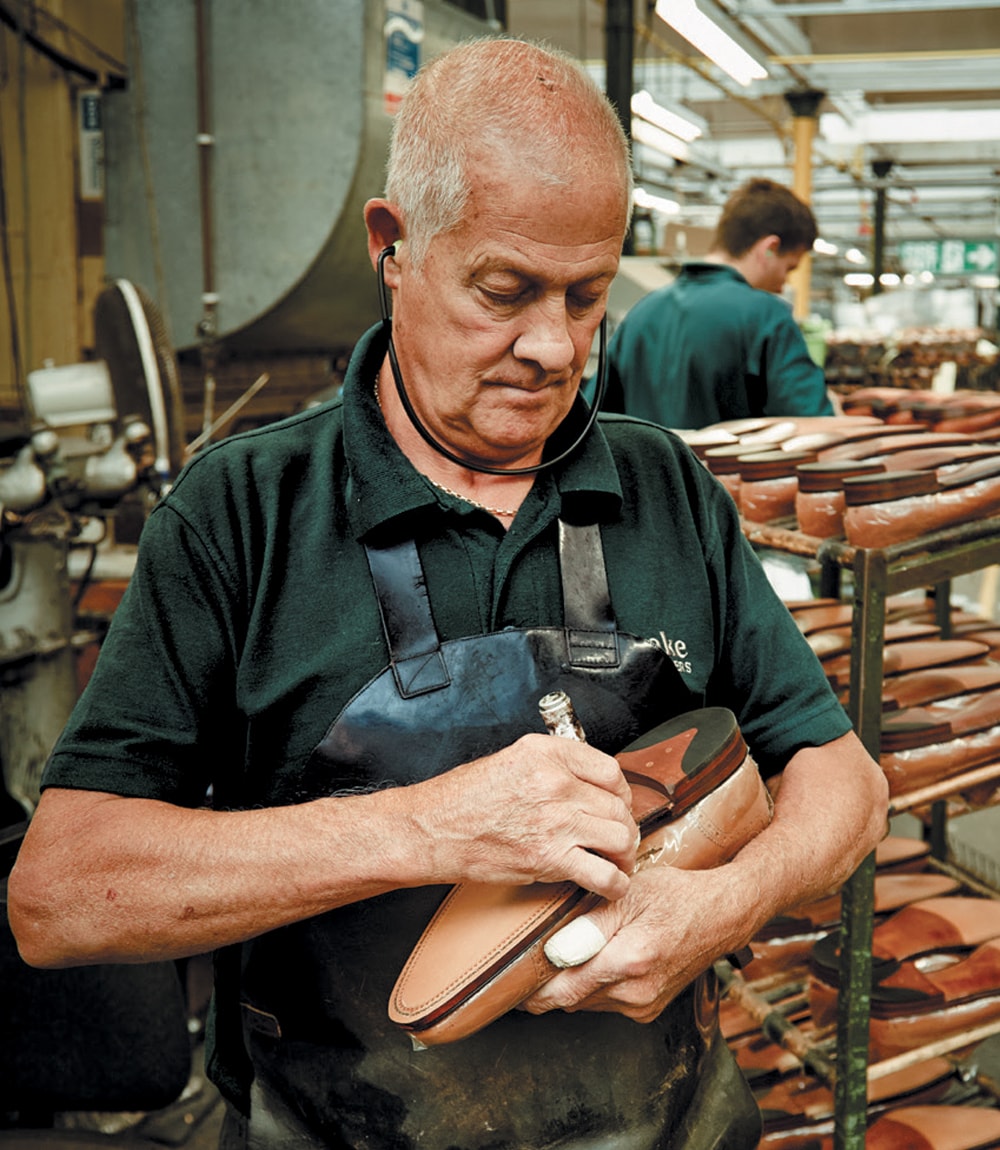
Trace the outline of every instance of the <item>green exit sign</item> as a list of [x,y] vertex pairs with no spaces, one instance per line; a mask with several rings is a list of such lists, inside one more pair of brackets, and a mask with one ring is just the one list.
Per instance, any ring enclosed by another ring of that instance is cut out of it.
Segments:
[[902,241],[898,247],[899,260],[905,271],[916,273],[926,271],[938,275],[962,275],[995,274],[1000,266],[997,241],[988,240],[971,240],[947,239],[946,240]]

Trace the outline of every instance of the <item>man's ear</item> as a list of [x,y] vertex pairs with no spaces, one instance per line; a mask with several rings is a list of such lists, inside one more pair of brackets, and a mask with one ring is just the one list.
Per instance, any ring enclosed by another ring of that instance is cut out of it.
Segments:
[[[377,267],[378,258],[384,249],[393,245],[402,239],[402,228],[398,210],[395,205],[385,199],[371,199],[365,204],[364,215],[368,239],[368,249],[373,268]],[[391,288],[396,286],[398,271],[394,261],[390,259],[385,263],[385,277],[387,286]]]
[[780,253],[782,244],[781,237],[776,234],[772,234],[762,238],[758,243],[766,259],[772,259]]

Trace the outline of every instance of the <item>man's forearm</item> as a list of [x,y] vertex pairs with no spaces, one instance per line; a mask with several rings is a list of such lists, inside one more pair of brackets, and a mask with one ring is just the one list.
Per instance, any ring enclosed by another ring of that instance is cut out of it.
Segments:
[[[370,897],[399,884],[406,865],[397,818],[395,834],[389,833],[395,796],[324,799],[298,806],[235,812],[187,809],[156,801],[89,792],[52,790],[44,794],[9,882],[11,924],[26,962],[52,967],[110,962],[144,962],[205,952],[361,898]],[[365,804],[365,818],[359,817],[358,803]]]
[[785,767],[777,793],[773,821],[759,842],[752,842],[741,854],[740,865],[759,867],[762,879],[760,913],[764,921],[797,905],[836,892],[887,832],[888,792],[884,774],[852,732],[825,746],[800,750]]

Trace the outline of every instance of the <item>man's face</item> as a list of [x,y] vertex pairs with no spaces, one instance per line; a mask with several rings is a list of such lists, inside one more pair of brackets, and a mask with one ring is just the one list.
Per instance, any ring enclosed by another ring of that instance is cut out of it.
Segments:
[[771,254],[767,258],[762,276],[762,282],[758,286],[764,290],[777,294],[781,294],[788,276],[800,263],[805,251],[802,247],[783,251],[779,249],[771,249]]
[[401,254],[399,283],[394,296],[393,333],[402,372],[415,409],[434,436],[464,458],[512,467],[536,461],[547,438],[566,415],[576,394],[596,329],[606,309],[607,293],[618,266],[625,225],[622,188],[609,179],[604,185],[580,179],[561,187],[549,186],[493,161],[477,166],[476,185],[460,227],[435,237],[419,270]]

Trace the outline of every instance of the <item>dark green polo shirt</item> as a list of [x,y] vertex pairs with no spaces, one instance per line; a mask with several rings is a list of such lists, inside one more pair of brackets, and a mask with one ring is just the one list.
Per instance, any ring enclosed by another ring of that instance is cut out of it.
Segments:
[[[387,665],[387,653],[362,542],[412,538],[418,542],[436,626],[444,640],[506,628],[563,624],[557,552],[557,515],[600,523],[614,610],[621,630],[662,645],[699,699],[733,709],[763,770],[777,770],[800,745],[827,743],[850,728],[812,653],[768,583],[740,528],[731,498],[675,435],[632,418],[602,417],[583,447],[553,471],[541,473],[508,533],[492,517],[440,492],[415,470],[388,436],[371,390],[384,350],[384,336],[375,328],[358,343],[340,399],[270,426],[224,440],[199,452],[156,507],[143,530],[135,573],[110,629],[95,672],[48,764],[43,784],[106,790],[196,806],[210,789],[223,805],[266,804],[278,779],[283,793],[347,700]],[[587,413],[581,401],[568,421],[577,426]]]
[[675,429],[701,428],[720,421],[758,416],[813,416],[834,414],[822,370],[811,358],[803,336],[788,306],[777,295],[753,288],[733,267],[705,262],[686,263],[673,283],[651,292],[631,308],[614,332],[609,345],[609,384],[603,410],[623,412]]

